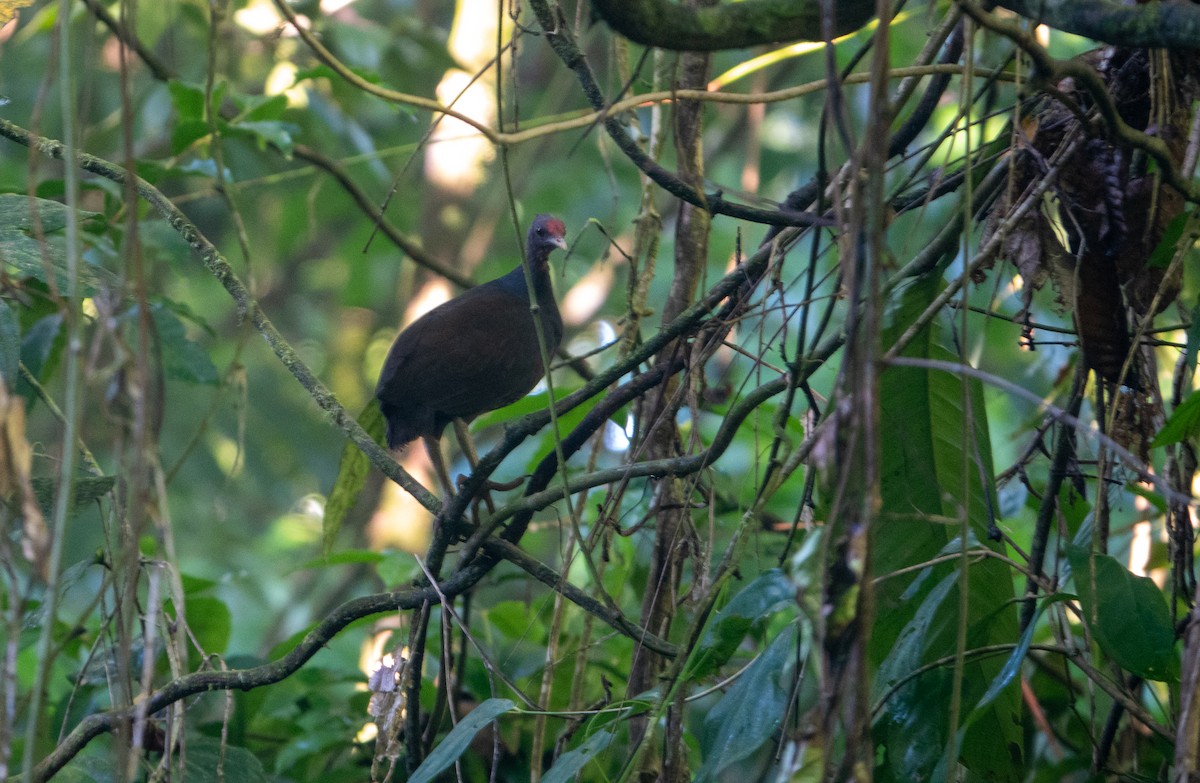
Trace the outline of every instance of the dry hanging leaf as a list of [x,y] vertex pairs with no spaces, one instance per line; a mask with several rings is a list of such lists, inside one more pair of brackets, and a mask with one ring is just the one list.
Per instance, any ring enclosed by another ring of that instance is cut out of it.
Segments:
[[0,0],[0,26],[2,26],[14,18],[18,9],[32,5],[33,0]]
[[22,553],[44,579],[47,575],[50,534],[33,490],[31,477],[32,463],[32,450],[25,436],[24,400],[19,397],[10,396],[6,387],[0,383],[0,498],[14,498],[13,506],[19,507],[22,518]]

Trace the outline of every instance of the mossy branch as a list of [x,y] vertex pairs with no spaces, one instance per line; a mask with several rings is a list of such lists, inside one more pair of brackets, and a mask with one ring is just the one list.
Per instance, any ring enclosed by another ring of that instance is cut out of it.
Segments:
[[[387,451],[373,440],[299,357],[271,322],[227,261],[216,248],[199,230],[162,192],[140,177],[135,177],[134,183],[140,196],[147,201],[199,256],[203,264],[228,292],[243,317],[248,318],[286,368],[307,391],[321,409],[330,415],[333,424],[343,431],[383,473],[415,497],[426,508],[435,513],[441,509],[441,502],[398,464]],[[0,119],[0,135],[52,159],[65,160],[67,153],[63,142],[36,135],[4,119]],[[128,174],[125,169],[101,158],[84,153],[76,153],[74,162],[78,167],[116,183],[125,184]]]
[[[822,41],[821,10],[824,3],[820,0],[747,0],[708,7],[693,8],[666,0],[593,0],[592,6],[600,17],[615,31],[640,44],[678,51],[715,51],[802,40]],[[875,14],[874,0],[843,0],[836,4],[835,35],[839,36],[857,30]]]

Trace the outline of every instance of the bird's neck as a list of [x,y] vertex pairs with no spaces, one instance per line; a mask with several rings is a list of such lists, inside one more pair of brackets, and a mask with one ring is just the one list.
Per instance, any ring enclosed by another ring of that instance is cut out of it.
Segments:
[[[547,301],[554,302],[553,291],[549,271],[548,254],[536,255],[530,254],[528,258],[529,266],[535,294],[538,301],[543,304]],[[528,289],[524,270],[521,266],[517,266],[506,276],[509,287],[522,293],[526,293]]]

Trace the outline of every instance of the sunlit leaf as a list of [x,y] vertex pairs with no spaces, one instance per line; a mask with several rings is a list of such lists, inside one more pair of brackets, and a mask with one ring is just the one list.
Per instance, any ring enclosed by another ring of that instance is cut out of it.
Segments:
[[[328,559],[346,514],[359,497],[371,468],[370,460],[354,442],[347,441],[342,450],[338,473],[325,505],[323,520],[323,552]],[[372,401],[358,417],[358,422],[377,442],[382,439],[384,424],[383,416],[378,404]]]

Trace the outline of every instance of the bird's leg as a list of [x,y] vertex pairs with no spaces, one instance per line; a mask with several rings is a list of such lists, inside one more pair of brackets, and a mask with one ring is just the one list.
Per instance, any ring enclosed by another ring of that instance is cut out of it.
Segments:
[[437,478],[447,499],[453,498],[456,493],[454,485],[450,479],[445,460],[441,448],[440,437],[427,437],[422,438]]
[[[478,456],[468,429],[468,424],[464,419],[456,417],[453,421],[454,431],[460,447],[467,460],[471,470],[474,471],[478,463]],[[486,504],[490,513],[495,513],[495,508],[490,493],[488,485],[484,484],[483,493],[483,500]]]
[[453,422],[456,437],[461,448],[468,461],[470,467],[473,472],[478,463],[478,456],[468,429],[468,424],[464,419],[456,417]]

